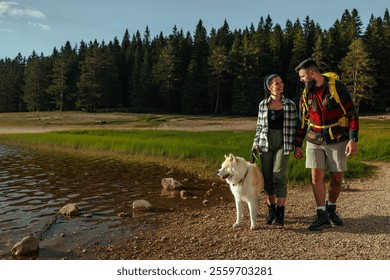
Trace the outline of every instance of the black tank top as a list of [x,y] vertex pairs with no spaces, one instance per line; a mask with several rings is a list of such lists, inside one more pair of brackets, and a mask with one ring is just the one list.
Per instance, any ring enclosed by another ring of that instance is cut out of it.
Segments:
[[268,109],[268,125],[269,129],[277,130],[281,130],[283,129],[284,113],[283,109],[279,110],[274,110]]

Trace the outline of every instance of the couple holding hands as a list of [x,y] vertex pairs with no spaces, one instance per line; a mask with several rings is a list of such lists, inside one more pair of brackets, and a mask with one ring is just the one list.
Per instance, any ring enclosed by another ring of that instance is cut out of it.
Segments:
[[[264,78],[264,86],[266,93],[265,99],[260,101],[256,131],[252,148],[259,152],[262,172],[264,177],[264,188],[268,207],[267,224],[274,224],[283,225],[286,200],[287,196],[287,178],[286,174],[290,152],[294,152],[295,159],[306,159],[305,167],[311,170],[312,188],[317,207],[316,211],[317,215],[308,229],[312,231],[320,230],[332,225],[343,226],[344,222],[336,210],[336,202],[342,189],[343,172],[347,170],[347,157],[356,153],[357,147],[359,124],[359,118],[349,91],[341,81],[331,76],[321,73],[314,59],[307,59],[300,63],[295,69],[305,86],[297,107],[294,102],[283,95],[284,84],[280,76],[275,73]],[[326,168],[330,173],[330,182],[327,199],[327,189],[324,181]],[[306,150],[305,157],[302,146],[306,137]]]

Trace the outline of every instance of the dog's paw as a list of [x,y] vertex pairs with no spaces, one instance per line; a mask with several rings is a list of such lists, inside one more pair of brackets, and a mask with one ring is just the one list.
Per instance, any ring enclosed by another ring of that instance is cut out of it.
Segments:
[[258,229],[257,225],[251,225],[250,228],[252,230],[257,230]]
[[233,229],[234,228],[240,227],[240,224],[238,223],[234,223],[233,225]]

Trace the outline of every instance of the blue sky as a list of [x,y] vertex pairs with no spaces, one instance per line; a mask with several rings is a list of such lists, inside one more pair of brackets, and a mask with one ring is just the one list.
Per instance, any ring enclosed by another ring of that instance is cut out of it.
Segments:
[[226,18],[231,30],[244,28],[253,24],[257,25],[260,17],[270,15],[274,24],[279,23],[283,28],[288,19],[294,22],[297,19],[303,20],[307,15],[324,29],[328,29],[336,19],[340,19],[345,9],[351,10],[356,7],[364,24],[368,23],[371,14],[377,17],[384,15],[385,9],[390,7],[390,0],[329,0],[325,1],[305,0],[201,0],[113,0],[109,1],[99,0],[17,0],[13,1],[0,1],[0,59],[5,57],[14,58],[19,52],[24,56],[29,56],[34,49],[38,54],[42,53],[46,56],[50,55],[54,47],[61,48],[68,40],[73,47],[82,40],[88,42],[97,39],[99,43],[103,40],[107,43],[116,36],[121,41],[126,28],[133,35],[138,29],[142,35],[147,25],[153,36],[161,32],[165,35],[171,34],[174,25],[185,32],[189,31],[193,33],[200,18],[208,32],[213,28],[220,28]]

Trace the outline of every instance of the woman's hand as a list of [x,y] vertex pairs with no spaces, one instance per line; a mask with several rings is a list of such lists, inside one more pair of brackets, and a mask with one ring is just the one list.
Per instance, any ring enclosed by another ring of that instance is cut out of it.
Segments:
[[300,147],[295,147],[294,156],[295,158],[301,160],[299,159],[303,159],[303,149]]

